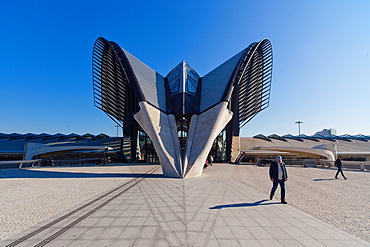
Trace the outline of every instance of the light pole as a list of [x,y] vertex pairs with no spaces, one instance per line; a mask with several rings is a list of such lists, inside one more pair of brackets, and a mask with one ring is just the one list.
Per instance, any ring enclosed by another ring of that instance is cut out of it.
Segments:
[[117,129],[116,133],[116,137],[118,137],[118,129],[120,126],[119,125],[115,125],[115,126]]
[[301,121],[298,121],[294,123],[297,124],[298,124],[299,136],[301,134],[300,131],[300,124],[304,122]]

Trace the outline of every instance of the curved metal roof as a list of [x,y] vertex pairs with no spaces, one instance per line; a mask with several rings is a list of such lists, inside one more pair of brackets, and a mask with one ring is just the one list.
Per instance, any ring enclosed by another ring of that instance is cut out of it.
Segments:
[[248,48],[243,50],[207,74],[202,77],[202,88],[200,100],[200,112],[206,111],[208,109],[222,101],[226,90],[231,86],[230,81],[235,69],[238,64],[240,59],[242,59],[243,55],[247,52]]
[[164,77],[141,61],[127,51],[120,47],[127,59],[127,63],[124,63],[124,66],[127,71],[132,69],[133,75],[131,76],[135,77],[134,82],[130,81],[130,83],[134,83],[137,88],[141,91],[143,98],[140,100],[144,100],[162,111],[166,111],[166,95]]
[[273,135],[269,135],[268,138],[273,139],[279,140],[282,141],[287,142],[289,141],[284,138],[276,134],[271,134]]
[[258,134],[258,135],[253,136],[253,138],[261,139],[267,141],[271,142],[271,139],[270,139],[262,134]]
[[290,134],[287,134],[281,137],[295,140],[302,142],[304,141],[300,138],[295,136],[294,136]]
[[317,142],[319,142],[319,140],[313,137],[308,136],[303,134],[296,136],[299,138],[311,140]]
[[123,127],[124,125],[126,98],[126,88],[128,83],[128,79],[122,64],[122,60],[118,56],[117,48],[113,42],[110,42],[101,37],[95,41],[93,52],[93,80],[94,102],[95,106],[103,111],[113,120],[119,125]]
[[271,42],[267,39],[266,39],[254,44],[248,53],[243,65],[239,68],[242,72],[237,80],[238,86],[238,103],[239,107],[238,111],[239,117],[239,128],[242,128],[246,124],[261,111],[268,107],[269,103],[272,74],[272,68],[273,62]]

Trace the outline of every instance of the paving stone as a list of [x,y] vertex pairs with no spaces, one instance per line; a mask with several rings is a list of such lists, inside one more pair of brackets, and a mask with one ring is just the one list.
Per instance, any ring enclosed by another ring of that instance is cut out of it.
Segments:
[[99,237],[99,239],[114,239],[118,238],[123,231],[123,228],[119,227],[110,227],[106,229]]
[[[31,235],[17,246],[34,246],[50,236],[54,238],[46,246],[130,246],[134,247],[153,246],[279,246],[370,246],[369,243],[300,211],[289,205],[284,205],[275,200],[268,200],[268,188],[266,195],[248,185],[246,181],[250,175],[243,177],[241,175],[251,171],[249,166],[238,166],[227,164],[218,164],[205,170],[203,177],[187,179],[175,179],[156,177],[149,177],[140,180],[135,175],[131,178],[115,179],[116,188],[123,186],[115,191],[104,197],[104,191],[93,195],[88,201],[85,197],[78,204],[73,204],[69,210],[64,209],[43,222],[37,223],[27,230],[11,236],[8,240],[1,242],[0,246],[5,246],[27,234]],[[145,173],[156,165],[139,164],[125,169],[126,173],[129,171],[136,174]],[[131,180],[138,183],[127,189],[122,185]],[[45,186],[43,178],[33,182]],[[7,181],[18,189],[11,180]],[[78,179],[67,181],[71,184]],[[41,231],[46,224],[51,225]],[[81,182],[76,184],[81,187]],[[64,216],[70,214],[69,218]],[[107,167],[106,172],[110,173]]]

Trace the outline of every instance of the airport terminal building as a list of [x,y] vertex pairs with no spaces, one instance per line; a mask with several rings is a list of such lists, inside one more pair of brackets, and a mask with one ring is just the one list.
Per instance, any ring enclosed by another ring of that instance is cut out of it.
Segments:
[[270,159],[279,154],[286,159],[334,160],[339,153],[349,160],[365,161],[370,159],[370,136],[360,135],[346,135],[338,136],[333,133],[319,132],[312,136],[302,135],[295,136],[290,134],[282,136],[274,134],[267,136],[262,134],[251,137],[240,137],[239,132],[250,120],[269,105],[272,73],[272,47],[268,38],[253,43],[207,74],[202,76],[183,60],[165,76],[152,69],[114,42],[99,37],[94,44],[92,61],[94,98],[94,105],[108,115],[122,129],[123,137],[110,137],[104,134],[97,135],[85,134],[20,134],[14,133],[10,134],[0,133],[0,160],[26,160],[52,157],[59,158],[61,164],[81,164],[98,161],[109,157],[114,162],[160,162],[164,176],[181,178],[201,176],[206,158],[211,154],[216,162],[235,162],[246,161],[257,162]]
[[140,154],[146,140],[150,139],[161,164],[164,175],[170,177],[192,177],[201,175],[206,158],[210,154],[215,156],[216,160],[225,161],[231,160],[233,155],[234,137],[239,137],[239,130],[259,112],[266,108],[269,104],[272,70],[272,49],[270,41],[266,39],[253,43],[204,76],[199,75],[190,65],[183,61],[173,68],[167,75],[163,76],[145,64],[114,42],[99,37],[95,43],[93,53],[93,77],[95,106],[103,111],[122,128],[124,137],[130,148],[129,160],[137,160],[142,158]]

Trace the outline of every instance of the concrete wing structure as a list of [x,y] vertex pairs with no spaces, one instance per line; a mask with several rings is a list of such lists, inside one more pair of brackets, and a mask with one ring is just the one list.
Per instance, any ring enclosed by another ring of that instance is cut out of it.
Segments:
[[224,130],[226,134],[226,154],[231,157],[233,138],[239,136],[239,129],[249,121],[259,112],[268,107],[272,69],[272,50],[270,41],[266,39],[252,44],[224,63],[203,77],[199,76],[196,71],[183,61],[179,64],[164,77],[113,42],[99,37],[95,43],[93,54],[93,77],[95,106],[102,110],[123,129],[123,135],[130,140],[132,161],[137,158],[137,147],[138,131],[143,131],[149,136],[161,164],[164,175],[170,177],[193,177],[202,175],[203,166],[216,137]]

